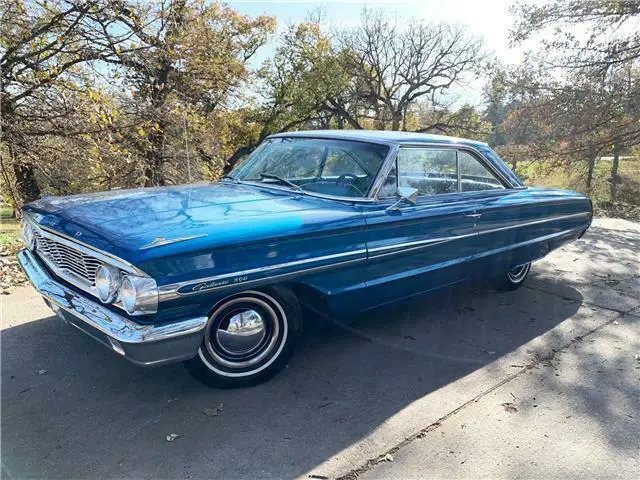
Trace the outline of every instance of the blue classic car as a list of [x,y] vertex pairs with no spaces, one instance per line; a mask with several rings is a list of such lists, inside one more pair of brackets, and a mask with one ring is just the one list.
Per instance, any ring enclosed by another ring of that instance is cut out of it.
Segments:
[[585,233],[592,219],[591,201],[577,192],[526,187],[486,143],[420,134],[352,130],[296,132],[272,135],[240,165],[218,183],[118,191],[39,200],[24,207],[23,234],[27,247],[19,253],[19,260],[36,289],[59,316],[125,358],[139,365],[152,366],[183,361],[190,372],[210,385],[225,387],[253,384],[269,378],[289,361],[302,329],[304,310],[348,320],[360,312],[469,280],[487,279],[500,289],[513,290],[523,284],[533,261]]

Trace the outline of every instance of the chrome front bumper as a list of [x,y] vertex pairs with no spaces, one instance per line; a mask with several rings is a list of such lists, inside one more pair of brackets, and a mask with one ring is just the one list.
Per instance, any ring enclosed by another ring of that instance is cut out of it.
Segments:
[[159,326],[139,324],[124,317],[85,297],[54,279],[29,250],[23,249],[18,254],[18,259],[28,278],[56,314],[68,323],[76,327],[135,364],[143,366],[155,366],[187,360],[195,356],[203,338],[207,317],[199,317]]

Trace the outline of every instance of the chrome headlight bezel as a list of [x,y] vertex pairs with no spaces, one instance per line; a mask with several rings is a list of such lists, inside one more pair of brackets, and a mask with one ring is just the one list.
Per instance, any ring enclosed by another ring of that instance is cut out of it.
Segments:
[[111,303],[116,300],[119,292],[122,280],[122,276],[120,270],[110,265],[102,264],[96,272],[95,279],[95,285],[96,293],[100,301],[104,303]]
[[23,218],[22,223],[21,230],[21,234],[27,248],[31,251],[35,250],[36,246],[36,241],[35,228],[30,222]]
[[130,274],[123,275],[119,291],[120,299],[123,307],[128,314],[132,315],[157,313],[158,304],[158,289],[155,280],[149,277],[144,277]]

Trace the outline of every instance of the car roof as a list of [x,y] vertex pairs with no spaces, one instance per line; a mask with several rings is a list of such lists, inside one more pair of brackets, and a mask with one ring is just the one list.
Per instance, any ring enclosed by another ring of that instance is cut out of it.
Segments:
[[358,141],[375,143],[392,144],[414,144],[418,143],[431,144],[457,144],[480,145],[487,145],[486,143],[472,140],[441,135],[428,134],[412,132],[394,131],[366,130],[308,130],[306,131],[299,131],[285,132],[272,135],[267,138],[282,138],[287,137],[310,138],[317,138]]

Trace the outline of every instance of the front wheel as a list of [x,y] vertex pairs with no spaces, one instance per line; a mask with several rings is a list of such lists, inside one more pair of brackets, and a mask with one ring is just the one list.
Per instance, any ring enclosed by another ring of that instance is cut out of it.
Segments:
[[198,351],[198,355],[185,363],[187,370],[198,380],[210,386],[221,388],[230,388],[254,385],[269,379],[286,365],[292,354],[302,329],[302,316],[300,306],[293,292],[281,287],[275,287],[259,291],[246,291],[230,296],[216,305],[206,327],[203,341]]
[[529,273],[531,265],[531,262],[525,264],[519,265],[502,275],[496,278],[493,283],[495,288],[502,291],[512,291],[517,289],[523,284]]

